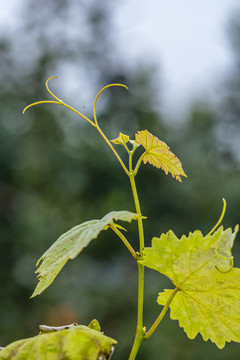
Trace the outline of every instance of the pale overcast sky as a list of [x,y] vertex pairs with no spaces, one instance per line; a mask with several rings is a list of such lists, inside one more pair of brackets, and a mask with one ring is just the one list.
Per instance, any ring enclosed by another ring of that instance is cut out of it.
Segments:
[[147,59],[157,65],[164,81],[164,93],[167,107],[171,109],[174,105],[178,106],[181,101],[185,107],[193,96],[214,91],[214,84],[228,71],[232,64],[231,52],[228,45],[227,30],[226,30],[229,19],[236,9],[240,9],[240,0],[158,0],[154,1],[136,0],[122,0],[120,6],[116,8],[115,17],[118,40],[125,60],[130,67],[139,62],[143,62]]
[[[159,71],[159,77],[165,93],[161,94],[164,98],[166,110],[169,111],[174,108],[185,108],[194,96],[203,93],[211,94],[214,90],[214,86],[232,65],[231,53],[228,44],[226,27],[230,17],[236,9],[240,8],[240,0],[148,0],[109,0],[109,4],[114,13],[113,22],[116,32],[114,36],[123,62],[129,67],[134,67],[138,63],[144,63],[148,61],[156,66]],[[21,4],[21,0],[11,0],[7,2],[0,0],[0,22],[6,22],[9,27],[16,14],[16,8]]]

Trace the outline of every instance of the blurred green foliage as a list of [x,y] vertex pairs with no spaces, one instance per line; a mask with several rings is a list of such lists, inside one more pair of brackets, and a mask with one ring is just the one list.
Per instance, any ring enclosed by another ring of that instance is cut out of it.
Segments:
[[[36,261],[60,234],[83,221],[100,218],[112,210],[134,210],[128,179],[95,131],[76,116],[57,106],[43,105],[30,110],[22,117],[22,109],[31,102],[48,98],[43,84],[49,76],[59,75],[52,85],[56,94],[91,118],[92,100],[101,87],[112,82],[126,83],[130,90],[112,89],[99,100],[98,119],[109,138],[117,138],[119,130],[132,136],[138,130],[147,129],[170,146],[172,151],[180,158],[188,178],[181,184],[150,166],[142,167],[136,180],[143,212],[148,218],[145,223],[146,245],[150,244],[151,238],[171,228],[178,236],[198,228],[205,233],[210,230],[221,212],[222,197],[226,198],[228,207],[224,222],[225,227],[232,226],[239,222],[240,204],[240,155],[240,116],[239,100],[240,78],[238,70],[240,58],[239,19],[233,21],[230,33],[236,57],[236,67],[221,87],[224,98],[221,105],[216,108],[205,99],[194,104],[186,121],[170,124],[156,109],[157,100],[154,68],[136,66],[135,72],[123,67],[113,35],[111,20],[111,7],[107,1],[74,1],[60,0],[44,1],[24,0],[18,8],[16,26],[9,31],[1,31],[0,44],[0,277],[0,345],[4,346],[16,339],[36,335],[40,323],[57,326],[75,321],[87,325],[94,317],[98,319],[105,333],[119,341],[114,356],[115,360],[127,358],[135,333],[137,289],[136,265],[113,234],[104,234],[77,259],[69,263],[50,288],[38,298],[28,300],[36,284],[34,273]],[[200,337],[193,341],[188,339],[175,321],[170,321],[168,315],[153,338],[143,345],[140,355],[142,359],[158,360],[160,355],[171,360],[239,359],[240,344],[227,345],[221,352],[212,344],[203,342]],[[156,302],[158,292],[169,285],[168,279],[146,270],[145,323],[148,328],[161,309]],[[134,224],[130,224],[128,232],[133,246],[137,244]],[[239,240],[235,247],[236,261],[239,265]]]

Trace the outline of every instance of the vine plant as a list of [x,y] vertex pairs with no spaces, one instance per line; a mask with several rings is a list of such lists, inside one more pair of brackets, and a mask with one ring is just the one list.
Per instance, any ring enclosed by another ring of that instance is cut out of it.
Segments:
[[[137,321],[135,339],[128,360],[135,360],[142,342],[150,339],[170,307],[172,319],[177,319],[190,339],[194,339],[199,332],[205,341],[209,339],[221,349],[225,346],[225,342],[235,341],[240,343],[240,269],[233,266],[232,246],[238,230],[238,226],[233,230],[229,228],[225,230],[220,226],[226,210],[226,203],[224,199],[222,213],[217,223],[207,235],[203,235],[201,231],[197,230],[179,238],[170,230],[165,234],[153,238],[151,247],[144,247],[144,229],[143,224],[146,217],[142,215],[135,179],[142,163],[148,163],[169,173],[181,183],[181,177],[186,177],[180,161],[170,150],[166,143],[160,140],[146,129],[136,132],[134,140],[130,140],[129,136],[121,133],[114,140],[109,140],[100,127],[96,115],[96,104],[99,97],[104,90],[114,86],[118,86],[128,89],[124,84],[111,84],[106,86],[97,94],[93,106],[93,121],[61,100],[50,91],[48,84],[51,76],[46,82],[47,90],[54,100],[45,100],[36,102],[29,105],[24,109],[23,113],[29,108],[36,105],[49,103],[63,106],[73,111],[93,126],[100,134],[117,159],[129,179],[135,206],[135,212],[125,211],[112,211],[99,220],[91,220],[76,226],[60,236],[57,240],[42,256],[37,263],[38,282],[32,297],[40,294],[50,285],[69,259],[73,259],[94,239],[104,230],[110,229],[120,238],[132,257],[136,262],[138,269],[138,294]],[[148,267],[165,275],[172,281],[174,288],[165,290],[159,293],[157,300],[158,304],[163,306],[153,325],[148,329],[144,326],[143,317],[144,293],[144,267]],[[101,345],[105,341],[104,348],[91,353],[86,353],[86,348],[93,349],[93,344],[77,350],[78,357],[74,357],[74,347],[70,347],[66,356],[66,350],[57,348],[56,351],[63,351],[67,359],[110,359],[111,347],[117,342],[101,334]],[[88,339],[101,329],[95,319],[88,327],[72,325],[45,331],[48,327],[41,326],[41,333],[53,335],[60,333],[67,338],[69,331],[84,331],[84,336]],[[139,248],[136,252],[124,234],[125,229],[117,221],[137,221],[139,242]],[[13,342],[0,353],[0,359],[10,359],[9,354],[14,350],[18,354]],[[125,164],[116,149],[119,145],[124,147],[128,155],[128,165]],[[133,157],[138,153],[137,148],[141,146],[145,150],[133,164]],[[19,355],[23,345],[18,343]],[[38,335],[36,342],[41,340],[43,335]],[[24,342],[26,352],[28,342]],[[33,342],[31,339],[31,350]]]

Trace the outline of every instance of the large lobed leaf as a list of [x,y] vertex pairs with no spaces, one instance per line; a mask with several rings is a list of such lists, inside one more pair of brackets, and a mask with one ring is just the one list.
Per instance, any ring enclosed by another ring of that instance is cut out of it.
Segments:
[[116,220],[128,221],[129,222],[140,217],[136,214],[128,211],[113,211],[106,215],[101,219],[88,221],[74,227],[67,232],[61,235],[53,244],[42,256],[37,263],[37,267],[41,260],[41,264],[37,270],[39,282],[35,289],[35,290],[31,297],[41,294],[53,281],[58,274],[69,259],[74,259],[93,239],[97,238],[100,232],[105,229]]
[[117,343],[115,340],[104,335],[100,332],[83,325],[70,327],[69,329],[55,332],[41,334],[34,337],[13,342],[0,352],[0,360],[44,360],[42,359],[51,360],[56,360],[60,359],[65,360],[100,360],[109,359],[112,352],[113,345]]
[[166,143],[160,140],[155,136],[153,136],[147,129],[142,131],[138,131],[135,135],[135,142],[142,145],[146,150],[144,154],[143,159],[144,165],[148,162],[154,166],[158,168],[162,168],[165,172],[166,176],[169,171],[176,180],[181,181],[181,176],[187,176],[183,170],[182,165],[180,161],[170,150]]
[[[144,259],[139,261],[144,265],[155,270],[169,277],[178,289],[178,291],[170,304],[171,314],[171,318],[179,320],[179,325],[183,327],[189,338],[194,339],[199,332],[205,341],[209,339],[216,344],[219,348],[223,348],[226,342],[235,341],[240,343],[240,269],[236,268],[232,268],[232,256],[231,251],[238,227],[236,227],[234,233],[230,228],[224,231],[222,226],[216,232],[211,235],[203,236],[201,232],[197,231],[190,233],[188,237],[182,236],[179,240],[171,230],[166,234],[162,234],[160,238],[153,238],[152,247],[145,249]],[[159,293],[158,304],[165,305],[173,290],[165,290],[165,292]]]

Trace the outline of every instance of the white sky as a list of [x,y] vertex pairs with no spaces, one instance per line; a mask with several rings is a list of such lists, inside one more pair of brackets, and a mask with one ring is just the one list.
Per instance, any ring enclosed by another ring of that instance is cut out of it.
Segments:
[[158,0],[154,1],[136,0],[120,0],[121,6],[116,6],[115,17],[117,37],[124,60],[128,66],[133,66],[138,62],[143,62],[147,59],[158,67],[164,82],[164,88],[165,106],[170,113],[175,104],[179,109],[184,108],[193,96],[213,92],[214,85],[231,66],[231,52],[228,46],[227,29],[228,22],[235,9],[240,9],[240,0]]
[[[240,9],[240,0],[116,0],[109,0],[109,4],[114,12],[113,22],[116,30],[114,37],[118,45],[122,60],[130,68],[147,61],[159,68],[159,79],[163,85],[163,97],[166,111],[171,113],[173,109],[182,111],[195,95],[206,94],[211,95],[214,91],[214,86],[228,70],[231,66],[231,54],[228,44],[226,26],[235,9]],[[0,23],[13,20],[16,15],[17,8],[21,4],[20,0],[11,0],[7,2],[0,0]]]

